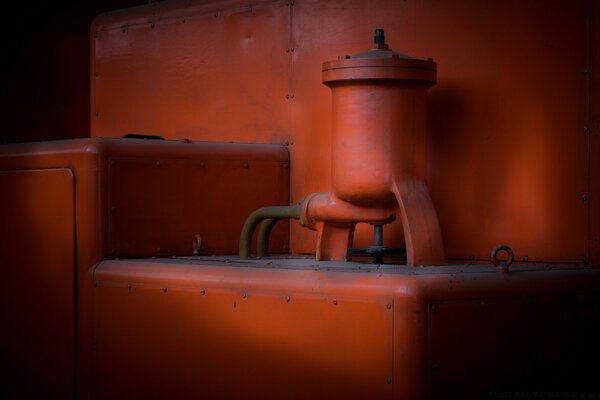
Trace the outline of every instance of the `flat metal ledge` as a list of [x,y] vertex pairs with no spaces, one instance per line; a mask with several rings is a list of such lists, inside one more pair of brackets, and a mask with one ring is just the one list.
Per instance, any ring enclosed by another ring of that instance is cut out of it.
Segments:
[[[346,272],[405,275],[443,275],[466,274],[498,273],[496,267],[490,264],[447,264],[443,266],[428,266],[410,267],[399,264],[375,264],[367,262],[319,261],[315,260],[313,256],[281,255],[258,258],[240,258],[236,255],[224,255],[222,256],[193,256],[161,258],[127,259],[125,261],[129,262],[177,264],[191,265],[200,267],[204,266],[216,267],[220,266],[265,269],[303,270],[336,272]],[[547,264],[519,264],[515,263],[510,268],[509,274],[517,274],[521,272],[553,271],[596,270],[591,267]]]

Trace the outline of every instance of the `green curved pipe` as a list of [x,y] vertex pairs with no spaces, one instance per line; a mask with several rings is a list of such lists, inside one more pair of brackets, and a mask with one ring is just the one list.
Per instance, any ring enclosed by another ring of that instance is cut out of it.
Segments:
[[259,226],[257,240],[257,257],[264,257],[268,255],[268,248],[270,235],[274,226],[281,219],[277,218],[270,218],[262,221]]
[[[277,220],[290,218],[299,219],[301,218],[302,206],[299,204],[291,206],[283,206],[263,207],[252,212],[245,222],[241,231],[239,247],[239,254],[240,258],[249,258],[252,238],[257,225],[262,221],[268,219],[273,219]],[[265,242],[265,237],[261,242]],[[270,223],[273,224],[277,221]],[[266,240],[268,243],[268,238]]]

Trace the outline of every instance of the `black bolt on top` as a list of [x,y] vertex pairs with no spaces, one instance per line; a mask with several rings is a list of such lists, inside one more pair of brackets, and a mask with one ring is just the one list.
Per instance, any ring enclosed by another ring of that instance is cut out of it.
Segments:
[[378,28],[379,29],[375,29],[374,38],[374,48],[372,49],[381,50],[389,50],[389,48],[385,41],[384,29]]
[[374,40],[374,44],[385,44],[385,42],[384,29],[382,29],[378,28],[380,29],[375,29]]

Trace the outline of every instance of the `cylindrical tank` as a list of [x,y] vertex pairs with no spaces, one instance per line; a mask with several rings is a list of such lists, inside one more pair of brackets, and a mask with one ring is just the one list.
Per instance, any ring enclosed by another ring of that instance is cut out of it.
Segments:
[[382,30],[376,30],[374,48],[369,51],[323,63],[323,83],[332,89],[332,189],[336,196],[348,202],[364,204],[383,204],[395,201],[392,188],[395,180],[424,180],[426,171],[426,98],[428,89],[436,83],[436,64],[431,60],[417,59],[391,51],[385,43]]
[[[353,249],[352,244],[356,223],[368,223],[374,226],[375,245],[368,248],[368,253],[377,255],[375,259],[381,261],[382,255],[398,249],[383,247],[382,226],[398,218],[402,221],[406,252],[406,265],[442,265],[444,261],[444,249],[436,212],[426,185],[427,150],[426,141],[426,108],[428,90],[436,81],[436,65],[431,59],[423,60],[392,52],[385,43],[382,28],[375,31],[375,46],[371,50],[324,63],[322,71],[323,83],[332,89],[332,193],[314,193],[304,197],[300,203],[300,224],[318,232],[316,256],[317,260],[349,260],[353,252],[364,249]],[[250,247],[252,229],[248,229],[240,241],[240,256],[247,256],[248,251],[241,251]]]

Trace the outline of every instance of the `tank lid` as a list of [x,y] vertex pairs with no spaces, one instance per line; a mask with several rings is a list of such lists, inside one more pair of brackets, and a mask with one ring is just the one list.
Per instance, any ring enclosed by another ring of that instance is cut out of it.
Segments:
[[430,85],[435,84],[437,67],[433,59],[420,59],[392,51],[385,42],[384,29],[376,29],[374,36],[374,46],[369,50],[349,56],[341,56],[336,60],[324,62],[322,67],[323,77],[323,83],[328,85],[338,81],[382,79],[389,80],[401,80]]
[[385,43],[385,36],[384,29],[379,28],[375,29],[374,38],[374,46],[369,50],[349,56],[340,57],[340,59],[353,59],[376,58],[391,58],[412,59],[414,58],[404,54],[395,52],[390,49],[387,43]]

